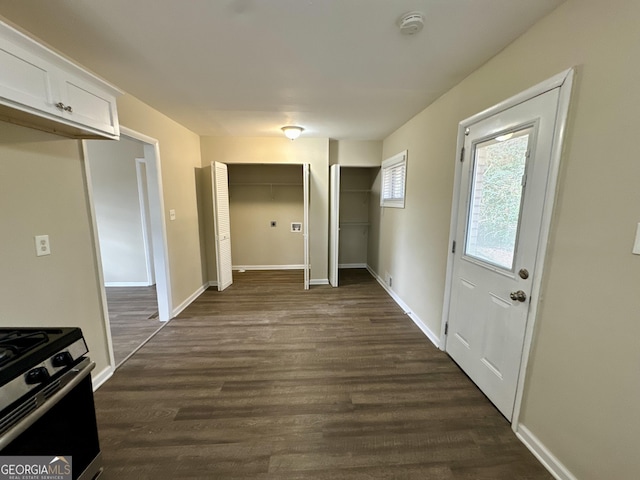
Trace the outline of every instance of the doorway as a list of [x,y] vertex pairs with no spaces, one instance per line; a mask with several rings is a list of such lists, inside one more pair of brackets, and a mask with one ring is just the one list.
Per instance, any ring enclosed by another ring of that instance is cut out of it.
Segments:
[[345,167],[337,164],[330,167],[330,217],[329,240],[329,282],[331,286],[337,287],[345,280],[352,282],[359,278],[357,272],[346,272],[350,269],[366,269],[368,266],[370,210],[377,207],[377,203],[372,197],[372,186],[380,170],[380,167]]
[[305,288],[309,288],[308,215],[309,169],[307,165],[293,164],[226,164],[215,162],[211,165],[211,190],[217,281],[217,288],[221,291],[233,282],[233,276],[249,271],[262,270],[302,270],[301,282]]
[[460,124],[459,130],[460,156],[456,171],[451,229],[451,251],[448,266],[444,314],[444,348],[510,422],[517,418],[538,300],[556,184],[562,140],[572,80],[572,72],[568,71]]
[[116,367],[120,365],[164,325],[171,315],[166,247],[166,230],[164,224],[157,141],[122,127],[121,141],[83,141],[90,201],[96,229],[96,245],[100,262],[99,268],[102,281],[103,299],[108,327],[107,332],[112,364]]

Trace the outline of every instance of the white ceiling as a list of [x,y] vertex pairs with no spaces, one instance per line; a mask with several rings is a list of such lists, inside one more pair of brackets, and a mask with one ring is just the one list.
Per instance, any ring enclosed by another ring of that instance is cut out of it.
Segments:
[[[0,14],[131,94],[199,134],[217,136],[281,136],[280,127],[291,123],[305,127],[305,136],[341,139],[382,139],[467,76],[564,0],[54,0],[0,0]],[[415,36],[402,35],[396,25],[399,16],[412,10],[425,13],[425,28]]]

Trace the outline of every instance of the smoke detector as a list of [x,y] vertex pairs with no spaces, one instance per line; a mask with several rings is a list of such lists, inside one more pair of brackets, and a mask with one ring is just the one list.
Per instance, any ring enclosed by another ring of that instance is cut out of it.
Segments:
[[420,12],[413,11],[403,14],[399,19],[397,23],[400,30],[402,34],[407,35],[412,35],[417,33],[423,29],[424,23],[424,15]]

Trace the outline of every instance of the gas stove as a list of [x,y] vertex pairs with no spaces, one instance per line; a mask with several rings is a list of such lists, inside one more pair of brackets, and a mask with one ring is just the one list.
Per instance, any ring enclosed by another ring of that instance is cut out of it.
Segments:
[[58,459],[62,455],[65,459],[73,480],[95,480],[102,472],[101,457],[93,396],[91,373],[96,364],[87,357],[88,349],[80,328],[0,328],[0,467],[4,468],[7,459],[19,457],[45,458],[47,464],[51,463],[47,458]]
[[0,328],[0,414],[24,397],[46,387],[64,372],[70,369],[81,360],[88,350],[80,328]]

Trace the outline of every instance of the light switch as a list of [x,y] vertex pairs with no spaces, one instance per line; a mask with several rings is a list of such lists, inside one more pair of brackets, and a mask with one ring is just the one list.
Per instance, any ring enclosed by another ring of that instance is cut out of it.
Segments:
[[34,237],[35,240],[36,254],[38,256],[50,255],[51,253],[49,241],[49,235],[39,235]]
[[170,216],[170,220],[172,221],[176,219],[176,214],[175,209],[170,209],[169,212]]
[[640,223],[637,224],[637,228],[634,246],[632,252],[634,254],[640,255]]

